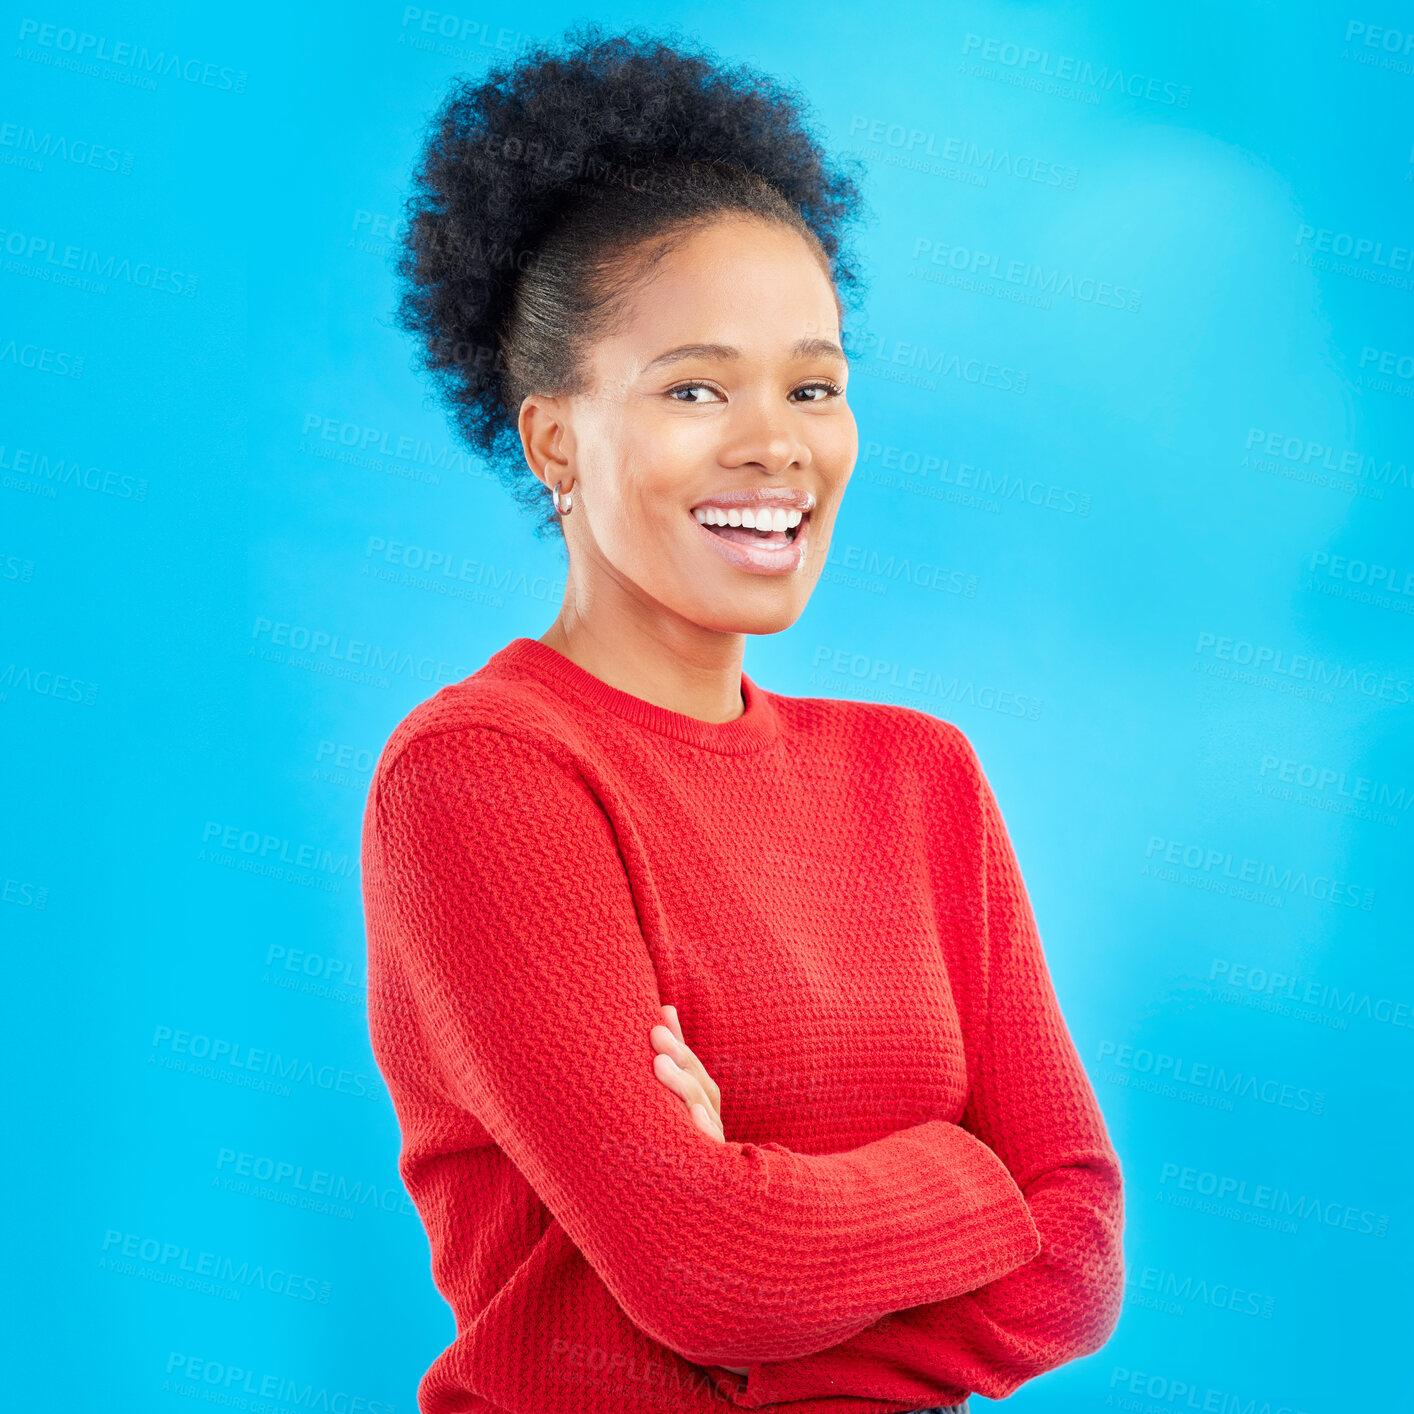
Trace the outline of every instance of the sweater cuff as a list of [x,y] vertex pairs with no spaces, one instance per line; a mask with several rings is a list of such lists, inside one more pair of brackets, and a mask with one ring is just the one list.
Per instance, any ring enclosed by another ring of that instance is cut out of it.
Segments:
[[968,1208],[956,1215],[941,1262],[948,1272],[947,1289],[939,1291],[933,1300],[951,1299],[997,1280],[1037,1257],[1043,1242],[1024,1194],[1002,1159],[984,1142],[962,1126],[943,1121],[929,1121],[943,1129],[944,1146],[956,1180],[965,1177],[969,1192]]
[[[995,1152],[964,1128],[948,1124],[947,1144],[962,1146],[956,1156],[973,1186],[977,1205],[964,1229],[958,1232],[948,1256],[951,1289],[934,1300],[955,1299],[998,1280],[1033,1260],[1042,1251],[1042,1238],[1025,1197],[1009,1170]],[[821,1357],[839,1351],[839,1358],[847,1359],[846,1342],[788,1360],[751,1364],[745,1378],[718,1367],[709,1367],[715,1385],[736,1407],[750,1409],[799,1399],[792,1377]],[[861,1398],[841,1393],[841,1399]],[[862,1397],[858,1407],[868,1407]],[[841,1404],[842,1414],[849,1405]]]

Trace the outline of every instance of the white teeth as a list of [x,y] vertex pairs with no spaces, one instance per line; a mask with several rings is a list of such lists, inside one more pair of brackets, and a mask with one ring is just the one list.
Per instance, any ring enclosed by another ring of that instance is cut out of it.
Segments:
[[750,509],[726,508],[709,505],[695,508],[692,513],[698,522],[704,524],[743,526],[761,530],[784,531],[798,525],[803,518],[804,513],[798,509],[774,508],[761,508],[755,511]]

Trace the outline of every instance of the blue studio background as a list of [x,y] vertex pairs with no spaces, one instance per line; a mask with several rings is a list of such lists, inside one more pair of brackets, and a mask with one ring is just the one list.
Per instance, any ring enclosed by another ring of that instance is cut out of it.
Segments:
[[1122,1322],[1106,1348],[1018,1390],[1016,1410],[1367,1410],[1407,1400],[1410,933],[1414,691],[1414,10],[1398,4],[967,4],[463,5],[454,13],[388,3],[221,7],[65,3],[6,9],[0,58],[0,709],[8,777],[0,865],[9,1075],[7,1388],[16,1408],[65,1402],[148,1414],[275,1388],[263,1409],[413,1411],[417,1379],[454,1333],[396,1169],[398,1130],[367,1043],[357,845],[371,763],[407,709],[557,614],[565,562],[449,433],[390,321],[395,230],[422,129],[449,81],[592,16],[612,26],[666,22],[803,87],[833,148],[859,157],[877,220],[858,237],[872,285],[866,316],[848,331],[861,454],[818,591],[789,633],[748,642],[746,671],[775,691],[907,703],[958,723],[976,744],[1012,831],[1062,1004],[1126,1167],[1128,1289]]

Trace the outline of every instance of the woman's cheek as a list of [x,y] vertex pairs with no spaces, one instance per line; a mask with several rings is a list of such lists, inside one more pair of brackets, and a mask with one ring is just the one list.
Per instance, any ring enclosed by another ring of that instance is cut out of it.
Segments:
[[858,449],[858,429],[852,411],[846,407],[839,418],[834,420],[824,429],[817,449],[821,464],[830,474],[847,480],[857,459]]

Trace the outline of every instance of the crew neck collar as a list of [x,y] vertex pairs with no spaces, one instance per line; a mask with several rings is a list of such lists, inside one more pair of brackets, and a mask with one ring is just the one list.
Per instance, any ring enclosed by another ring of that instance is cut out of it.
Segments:
[[552,688],[569,693],[644,728],[723,755],[747,754],[767,748],[779,735],[779,721],[767,694],[742,671],[741,689],[745,710],[741,716],[726,723],[712,723],[666,709],[613,687],[538,639],[518,637],[492,657],[487,666],[507,667],[526,674]]

